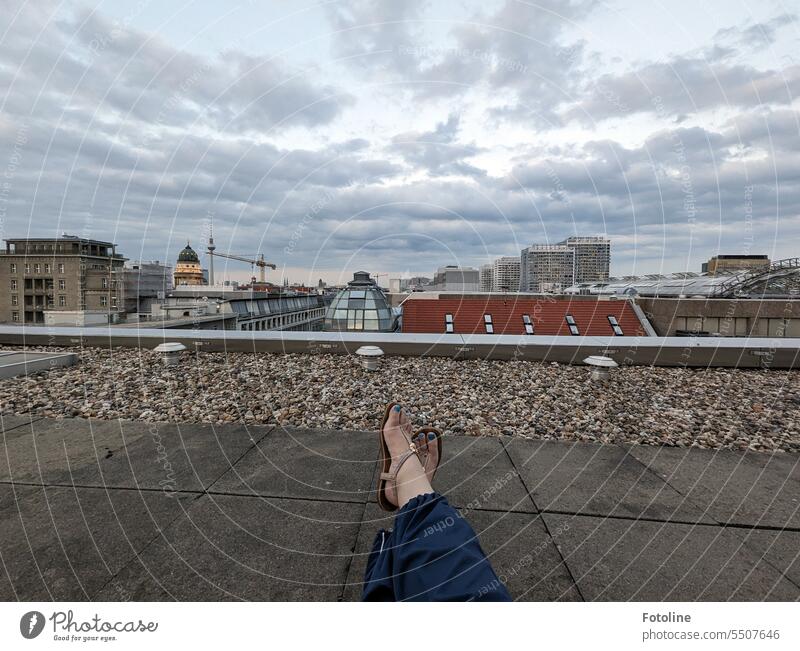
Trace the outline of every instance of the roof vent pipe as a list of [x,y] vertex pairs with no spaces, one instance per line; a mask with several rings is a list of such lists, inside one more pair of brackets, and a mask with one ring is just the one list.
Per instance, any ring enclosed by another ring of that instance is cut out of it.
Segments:
[[379,370],[381,358],[384,354],[381,348],[377,346],[362,346],[356,350],[356,354],[360,359],[363,368],[367,371],[375,371]]
[[156,353],[161,353],[162,359],[164,366],[174,366],[179,363],[181,353],[186,350],[186,347],[182,344],[178,342],[167,342],[160,344],[154,349]]
[[608,378],[611,369],[618,367],[618,364],[612,358],[598,355],[594,355],[588,357],[583,360],[584,363],[592,367],[591,378],[594,381],[602,381]]

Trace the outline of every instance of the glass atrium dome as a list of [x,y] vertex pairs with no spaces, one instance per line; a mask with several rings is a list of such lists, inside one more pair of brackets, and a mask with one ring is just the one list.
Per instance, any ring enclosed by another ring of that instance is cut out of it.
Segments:
[[383,292],[371,278],[367,272],[359,271],[354,274],[353,280],[349,282],[346,288],[340,291],[329,306],[325,316],[324,325],[324,331],[393,331],[395,327],[395,319],[391,308]]

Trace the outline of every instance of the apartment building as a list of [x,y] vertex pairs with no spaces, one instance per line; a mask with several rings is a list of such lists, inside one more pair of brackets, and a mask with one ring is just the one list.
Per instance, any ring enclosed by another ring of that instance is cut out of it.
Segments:
[[610,259],[610,240],[604,237],[576,237],[567,238],[558,244],[566,247],[574,251],[574,283],[602,282],[609,279]]
[[494,265],[491,263],[479,266],[479,290],[485,292],[490,292],[493,288],[493,283]]
[[522,250],[520,258],[520,292],[540,292],[559,293],[574,284],[575,272],[575,250],[563,244],[557,245],[533,245]]
[[518,292],[520,288],[520,271],[521,263],[519,257],[503,256],[494,261],[492,267],[492,282],[491,291],[499,291]]
[[116,252],[116,244],[69,235],[56,238],[30,238],[6,239],[5,251],[0,251],[0,322],[25,324],[78,325],[115,321],[124,309],[122,274],[125,258]]

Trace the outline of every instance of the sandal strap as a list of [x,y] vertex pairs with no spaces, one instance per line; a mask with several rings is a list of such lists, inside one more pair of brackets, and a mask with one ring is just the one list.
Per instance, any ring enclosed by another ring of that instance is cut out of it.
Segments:
[[397,494],[397,476],[401,468],[406,461],[412,457],[416,456],[419,460],[419,455],[414,443],[409,443],[409,450],[406,451],[392,462],[388,472],[381,472],[380,477],[381,481],[391,482]]

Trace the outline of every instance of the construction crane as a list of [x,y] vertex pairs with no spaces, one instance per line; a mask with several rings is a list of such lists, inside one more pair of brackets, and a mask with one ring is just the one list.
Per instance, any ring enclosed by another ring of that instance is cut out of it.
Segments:
[[376,279],[376,283],[380,288],[380,284],[377,279],[381,277],[381,276],[385,276],[387,277],[390,275],[387,273],[376,273],[372,274],[372,277]]
[[265,270],[268,267],[276,271],[276,264],[265,262],[263,254],[259,254],[257,258],[250,258],[238,255],[221,253],[216,253],[209,248],[208,255],[213,257],[213,256],[245,262],[250,264],[259,268],[259,279],[260,283],[266,283]]

